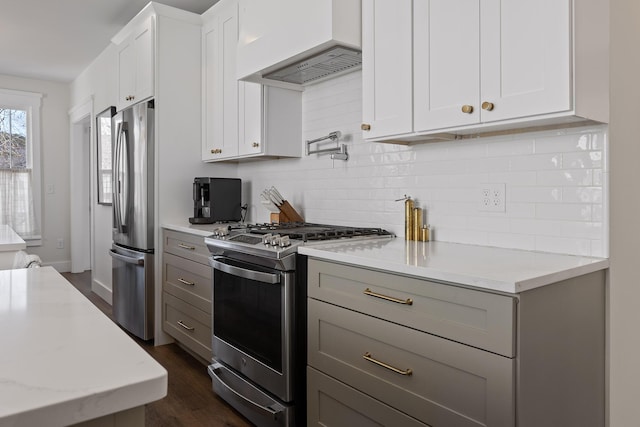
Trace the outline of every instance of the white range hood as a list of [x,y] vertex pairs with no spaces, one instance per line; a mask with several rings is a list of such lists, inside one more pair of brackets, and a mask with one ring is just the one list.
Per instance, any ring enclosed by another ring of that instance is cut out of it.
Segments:
[[237,75],[239,79],[277,86],[296,88],[361,68],[361,0],[240,0],[239,21],[239,38],[237,56]]

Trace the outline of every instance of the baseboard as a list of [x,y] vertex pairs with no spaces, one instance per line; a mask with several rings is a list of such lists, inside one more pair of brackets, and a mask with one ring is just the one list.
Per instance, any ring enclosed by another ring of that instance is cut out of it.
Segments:
[[45,266],[51,266],[57,271],[61,273],[66,272],[70,272],[71,270],[71,262],[69,261],[60,261],[56,262],[43,262],[42,265]]
[[99,296],[109,304],[112,305],[112,290],[108,287],[99,281],[94,279],[92,282],[91,290]]

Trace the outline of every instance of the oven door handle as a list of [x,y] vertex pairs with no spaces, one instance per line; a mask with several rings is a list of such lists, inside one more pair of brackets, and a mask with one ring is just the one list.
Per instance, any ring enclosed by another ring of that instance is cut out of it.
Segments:
[[265,283],[272,284],[276,284],[280,283],[280,275],[278,274],[266,273],[242,268],[230,265],[220,261],[214,257],[209,259],[210,265],[215,269],[216,269],[234,276]]

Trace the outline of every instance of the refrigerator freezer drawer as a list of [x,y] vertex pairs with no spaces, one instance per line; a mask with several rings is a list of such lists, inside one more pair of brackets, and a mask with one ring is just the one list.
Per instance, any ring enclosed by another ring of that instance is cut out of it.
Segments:
[[116,322],[133,334],[144,340],[148,340],[154,338],[154,253],[144,253],[126,249],[113,245],[110,254],[112,258],[113,302],[113,314]]

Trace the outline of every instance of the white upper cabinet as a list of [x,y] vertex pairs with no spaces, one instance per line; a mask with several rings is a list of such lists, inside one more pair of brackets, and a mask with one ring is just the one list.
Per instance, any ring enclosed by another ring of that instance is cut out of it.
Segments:
[[150,16],[139,25],[134,28],[128,38],[118,45],[118,99],[117,104],[118,110],[153,96],[154,90],[154,17]]
[[205,21],[203,28],[203,94],[203,129],[202,156],[203,160],[220,160],[237,157],[238,153],[238,82],[236,78],[235,65],[238,25],[237,1],[220,1],[215,10],[215,14]]
[[302,153],[301,118],[301,92],[278,88],[265,88],[261,84],[237,81],[238,0],[221,0],[203,15],[202,47],[203,77],[202,160],[207,161],[235,160],[252,157],[300,157]]
[[[573,107],[571,79],[572,64],[571,45],[571,0],[483,0],[480,7],[480,27],[481,65],[480,72],[481,90],[479,96],[481,110],[481,122],[486,122],[568,111]],[[494,109],[484,108],[491,103]]]
[[[607,7],[597,2],[562,0],[405,0],[399,3],[391,0],[366,0],[363,5],[363,128],[365,138],[371,140],[423,140],[431,138],[448,138],[539,126],[563,126],[576,122],[592,121],[606,123],[608,119],[608,32]],[[400,8],[404,18],[393,25],[380,25],[381,19],[392,19],[391,9]],[[390,117],[390,105],[397,114],[394,120],[399,126],[389,126],[381,119]],[[381,75],[395,75],[394,80],[385,79],[390,88],[380,89]],[[411,31],[411,42],[406,42],[406,31]],[[411,85],[411,96],[407,95],[406,85]],[[411,14],[411,24],[407,24],[406,14]],[[403,34],[402,40],[398,39],[398,31]]]
[[412,72],[411,68],[412,58],[412,13],[410,0],[390,1],[363,0],[362,8],[363,24],[363,117],[364,121],[363,128],[365,135],[370,138],[407,133],[412,132]]
[[459,0],[455,1],[439,0],[423,1],[415,0],[413,10],[413,17],[415,24],[413,37],[415,41],[414,52],[414,65],[415,79],[413,90],[415,101],[415,130],[433,129],[472,124],[479,122],[480,108],[479,104],[480,88],[479,70],[480,66],[480,50],[479,39],[480,25],[479,14],[480,0]]

